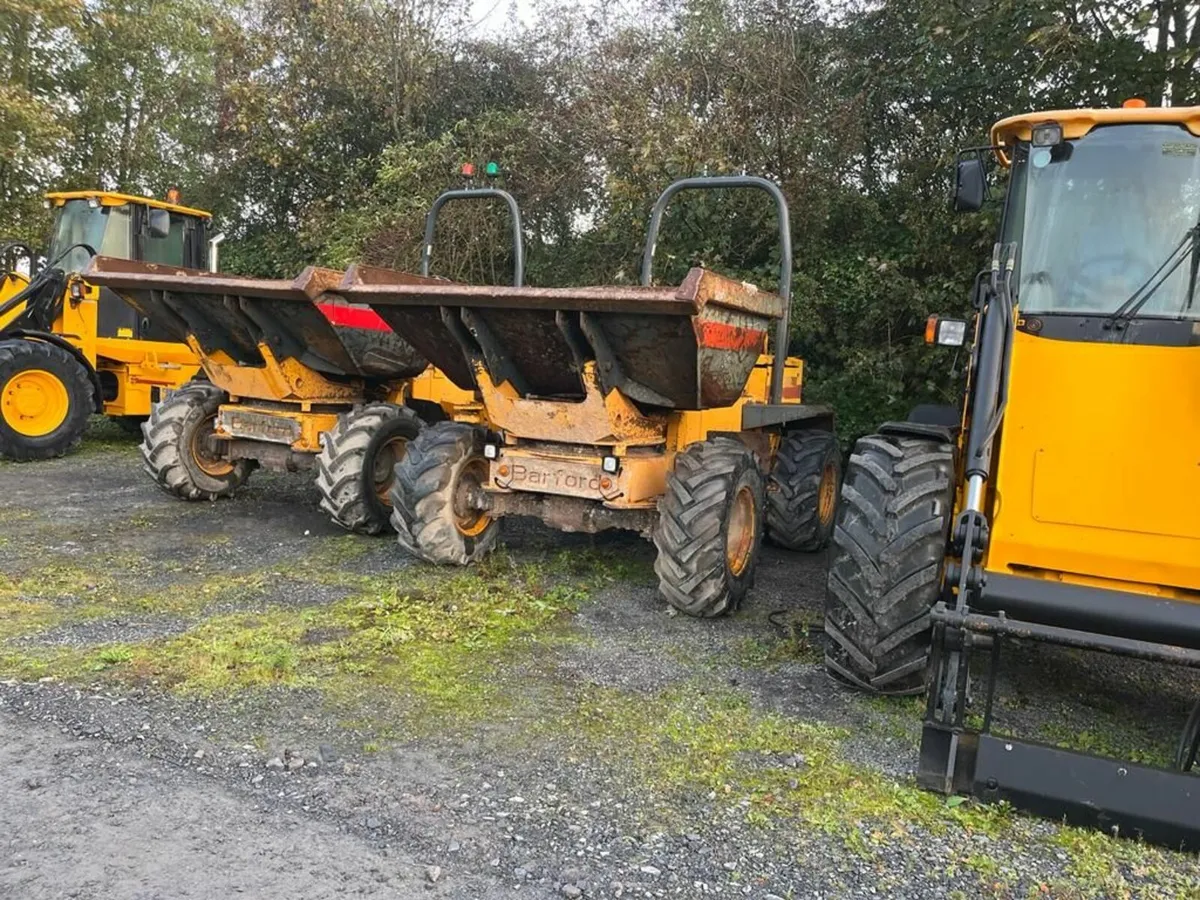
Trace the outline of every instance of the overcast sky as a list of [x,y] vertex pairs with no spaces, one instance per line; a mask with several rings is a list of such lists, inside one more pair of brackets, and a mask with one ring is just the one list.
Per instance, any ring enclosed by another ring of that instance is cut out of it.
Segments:
[[518,20],[523,24],[529,25],[533,18],[533,0],[472,0],[471,15],[478,31],[484,33],[497,32],[503,29],[508,21],[510,11],[515,11]]

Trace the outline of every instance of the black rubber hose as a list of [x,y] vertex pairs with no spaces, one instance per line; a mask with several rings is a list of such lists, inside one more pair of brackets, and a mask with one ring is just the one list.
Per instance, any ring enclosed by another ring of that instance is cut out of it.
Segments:
[[[35,304],[43,295],[43,291],[47,285],[53,285],[51,296],[55,296],[55,302],[60,298],[66,282],[66,273],[57,265],[67,254],[78,248],[83,248],[92,256],[96,255],[95,249],[82,241],[66,248],[44,266],[42,270],[30,280],[26,287],[0,306],[0,319],[23,302],[29,301]],[[49,323],[42,323],[40,327],[49,328]]]

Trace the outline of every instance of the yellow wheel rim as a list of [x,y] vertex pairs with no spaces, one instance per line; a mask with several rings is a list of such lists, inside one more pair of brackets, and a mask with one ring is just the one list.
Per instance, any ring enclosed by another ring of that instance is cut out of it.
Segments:
[[51,433],[61,426],[68,416],[70,405],[69,393],[65,384],[53,373],[39,369],[31,369],[18,372],[7,381],[0,392],[0,411],[6,424],[17,433],[27,437],[40,437]]
[[741,576],[746,569],[752,555],[756,536],[757,522],[753,492],[748,486],[742,486],[735,496],[730,513],[726,537],[726,558],[729,571],[735,576]]
[[194,462],[200,470],[210,477],[219,478],[226,476],[234,471],[234,463],[219,456],[214,445],[212,436],[215,428],[216,414],[214,413],[203,422],[193,431],[191,443],[191,452]]
[[486,483],[489,472],[489,466],[486,460],[481,457],[472,457],[460,470],[455,487],[453,501],[456,529],[465,537],[477,536],[484,532],[492,521],[490,516],[485,512],[470,507],[470,493]]
[[837,490],[837,467],[831,463],[824,467],[819,487],[819,502],[818,513],[820,521],[824,524],[828,524],[832,519],[836,510]]

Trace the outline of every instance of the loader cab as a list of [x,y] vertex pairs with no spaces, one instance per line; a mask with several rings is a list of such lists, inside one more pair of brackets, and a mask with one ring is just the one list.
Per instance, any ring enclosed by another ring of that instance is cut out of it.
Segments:
[[[1180,123],[1133,122],[1100,126],[1070,139],[1060,129],[1044,124],[1031,142],[1016,134],[1009,136],[1010,183],[1000,241],[1017,244],[1016,293],[1023,313],[1041,318],[1053,331],[1079,339],[1132,343],[1190,342],[1191,323],[1200,318],[1200,305],[1196,301],[1196,232],[1200,224],[1200,139]],[[1134,300],[1117,322],[1109,320],[1131,296]]]
[[[97,191],[51,194],[47,196],[46,203],[55,213],[46,259],[69,273],[84,271],[93,253],[109,257],[199,269],[208,268],[208,233],[211,216],[207,212],[152,198]],[[108,290],[102,290],[98,316],[98,337],[129,337],[147,340],[171,340],[152,321],[139,315]]]
[[[993,529],[984,569],[1004,575],[1103,585],[1115,590],[1200,600],[1200,523],[1188,498],[1200,495],[1200,299],[1200,109],[1123,108],[1030,114],[1000,121],[992,131],[998,159],[1011,170],[998,241],[1016,251],[1011,283],[1016,312],[1008,341],[1003,390],[1007,401],[990,479],[989,506]],[[1153,483],[1173,485],[1169,491],[1155,490],[1147,480],[1148,464],[1154,469]],[[971,404],[977,412],[992,401],[975,396]]]
[[[1200,754],[1200,702],[1195,706],[1177,746],[1173,771],[1019,738],[993,698],[1013,638],[1200,668],[1200,308],[1196,299],[1200,250],[1200,107],[1151,109],[1139,104],[1116,109],[1061,110],[1013,116],[994,125],[989,148],[959,154],[953,205],[964,212],[983,206],[985,153],[1010,171],[1002,219],[990,262],[975,283],[972,300],[977,311],[962,428],[956,433],[916,420],[886,423],[856,446],[835,534],[826,605],[827,669],[864,690],[927,695],[916,782],[941,793],[965,792],[1078,824],[1194,850],[1200,843],[1195,767]],[[930,319],[926,341],[962,345],[967,323]]]
[[62,256],[60,266],[67,271],[82,271],[91,255],[89,248],[99,255],[202,269],[207,267],[207,229],[211,217],[209,213],[152,199],[105,192],[76,192],[48,195],[46,202],[55,213],[47,259],[55,260]]

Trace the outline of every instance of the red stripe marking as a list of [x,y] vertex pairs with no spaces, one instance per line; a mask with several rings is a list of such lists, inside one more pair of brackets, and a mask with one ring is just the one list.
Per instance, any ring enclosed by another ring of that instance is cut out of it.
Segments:
[[369,307],[365,306],[334,304],[318,304],[318,307],[332,324],[337,326],[376,331],[390,331],[388,324],[373,310]]
[[764,351],[766,346],[766,332],[762,330],[731,325],[715,321],[705,321],[698,325],[698,339],[701,346],[706,348],[733,351],[745,351],[754,350],[760,352]]

